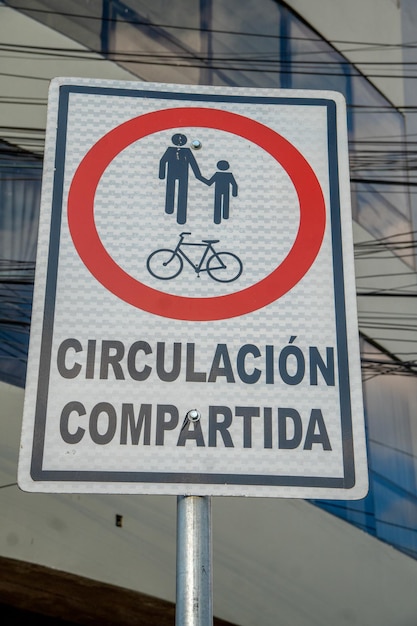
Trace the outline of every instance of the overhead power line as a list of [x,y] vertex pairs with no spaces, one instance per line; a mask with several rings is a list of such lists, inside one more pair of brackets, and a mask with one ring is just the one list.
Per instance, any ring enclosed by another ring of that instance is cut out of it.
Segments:
[[[113,23],[123,21],[136,26],[153,27],[175,30],[199,32],[206,32],[214,34],[225,34],[231,36],[242,36],[266,39],[288,39],[300,41],[309,41],[317,43],[324,43],[319,35],[309,37],[305,36],[282,35],[278,33],[271,34],[248,31],[204,27],[200,25],[196,26],[189,26],[182,24],[162,23],[152,22],[149,20],[134,17],[135,11],[126,7],[126,14],[127,19],[123,20],[123,14],[120,14],[115,17],[98,16],[84,13],[78,13],[36,8],[29,6],[19,6],[19,10],[37,14],[55,15],[61,17],[75,18],[95,22],[106,22]],[[335,45],[355,45],[364,46],[366,50],[374,48],[395,50],[400,49],[410,49],[417,48],[417,41],[408,42],[394,43],[361,41],[355,40],[333,39],[329,41]]]

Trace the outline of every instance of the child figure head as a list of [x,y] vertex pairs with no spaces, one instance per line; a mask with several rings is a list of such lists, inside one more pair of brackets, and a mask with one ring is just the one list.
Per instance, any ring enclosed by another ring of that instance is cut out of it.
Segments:
[[223,171],[229,169],[229,162],[225,160],[221,160],[217,162],[217,167],[218,169]]

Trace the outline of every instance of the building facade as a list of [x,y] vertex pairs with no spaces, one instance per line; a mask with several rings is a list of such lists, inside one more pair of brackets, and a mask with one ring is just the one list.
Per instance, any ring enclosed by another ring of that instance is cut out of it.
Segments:
[[[1,556],[52,566],[172,601],[172,581],[161,570],[166,559],[171,563],[176,544],[166,517],[172,514],[172,506],[146,497],[137,507],[127,498],[43,498],[14,494],[16,445],[25,380],[36,248],[48,82],[55,76],[80,76],[231,87],[325,89],[344,93],[347,105],[358,308],[369,463],[370,491],[364,500],[353,502],[280,503],[276,512],[272,504],[251,502],[246,514],[241,503],[230,503],[234,524],[244,514],[253,522],[255,535],[265,523],[265,538],[280,523],[278,512],[291,527],[291,506],[302,519],[299,530],[312,563],[307,570],[300,554],[284,550],[269,558],[259,536],[255,541],[259,561],[256,568],[230,557],[236,568],[247,565],[247,577],[261,576],[255,586],[225,566],[226,583],[219,593],[218,615],[240,625],[294,623],[277,619],[273,588],[285,582],[292,588],[287,595],[304,610],[286,607],[288,619],[298,624],[348,623],[354,614],[359,624],[391,623],[365,609],[365,599],[353,594],[354,608],[331,587],[331,564],[324,568],[333,600],[314,614],[314,602],[305,602],[303,591],[327,595],[319,585],[296,587],[297,575],[286,577],[273,559],[286,556],[292,572],[303,570],[306,577],[313,576],[312,565],[323,568],[318,553],[310,554],[309,534],[313,537],[322,523],[330,533],[336,528],[341,554],[355,553],[349,567],[360,568],[362,557],[367,577],[373,578],[375,598],[389,583],[392,591],[401,593],[388,573],[386,582],[379,581],[376,560],[396,555],[391,575],[402,581],[417,571],[417,283],[415,246],[416,216],[414,158],[417,79],[414,41],[417,30],[417,11],[412,0],[332,0],[178,0],[171,2],[164,0],[10,0],[0,3],[1,122],[0,131],[0,394],[5,407],[3,439],[14,433],[4,446],[1,464],[3,493],[10,511],[3,519],[5,535],[14,538],[12,527],[17,522],[19,541],[0,544]],[[147,580],[131,580],[133,563],[124,551],[130,549],[126,538],[117,572],[100,572],[102,546],[91,546],[90,565],[62,557],[63,550],[71,550],[71,534],[52,528],[57,558],[47,552],[45,535],[38,552],[28,544],[44,533],[40,511],[42,500],[57,526],[67,514],[81,532],[86,518],[98,522],[98,541],[114,541],[114,551],[121,537],[108,536],[103,524],[112,507],[123,507],[134,520],[142,513],[149,526],[140,523],[131,530],[130,541],[145,542],[156,556]],[[220,567],[232,548],[240,549],[229,527],[218,539],[223,551],[217,557]],[[252,608],[238,609],[239,597],[233,589],[247,583]],[[217,522],[222,526],[228,517],[227,500],[218,505]],[[33,528],[19,520],[19,511],[33,516]],[[410,597],[403,619],[416,608]],[[327,546],[325,536],[319,536],[317,545]],[[370,546],[371,553],[366,558],[362,551]],[[156,524],[154,536],[148,527]],[[162,535],[163,547],[156,545]]]

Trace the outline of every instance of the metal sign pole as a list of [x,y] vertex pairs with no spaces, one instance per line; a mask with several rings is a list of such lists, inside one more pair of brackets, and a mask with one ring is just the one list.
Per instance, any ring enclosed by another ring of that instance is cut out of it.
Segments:
[[176,578],[176,626],[212,626],[213,622],[212,599],[212,570],[211,566],[212,556],[211,525],[211,498],[207,496],[177,496],[177,555]]

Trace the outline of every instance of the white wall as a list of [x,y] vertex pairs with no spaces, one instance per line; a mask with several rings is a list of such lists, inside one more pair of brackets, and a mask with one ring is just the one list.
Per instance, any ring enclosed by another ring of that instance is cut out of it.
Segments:
[[[50,79],[57,76],[68,76],[130,80],[136,79],[131,73],[110,62],[103,62],[99,55],[92,55],[80,62],[73,58],[48,58],[30,51],[21,53],[11,50],[3,49],[0,53],[0,95],[7,98],[11,103],[0,102],[0,111],[1,125],[23,128],[32,128],[32,132],[24,131],[23,136],[30,135],[42,138],[46,122],[46,104]],[[63,48],[72,50],[76,53],[81,53],[86,50],[83,46],[15,10],[0,4],[0,41],[3,45],[8,44],[39,47]],[[36,149],[36,145],[19,140],[20,133],[16,133],[16,140],[10,137],[10,141],[28,149]],[[17,103],[13,100],[24,97],[36,101],[34,106],[22,103]],[[39,151],[43,153],[43,143]]]
[[[400,0],[286,0],[288,5],[296,11],[324,37],[329,41],[350,60],[358,65],[366,75],[373,74],[402,73],[402,68],[386,67],[371,66],[366,64],[370,62],[402,62],[402,51],[400,47],[395,47],[402,42],[401,9]],[[402,80],[380,77],[373,77],[372,82],[397,106],[404,105],[403,87]],[[377,44],[375,46],[362,45],[364,42]],[[356,44],[341,42],[359,42]],[[390,44],[388,48],[383,44]]]

